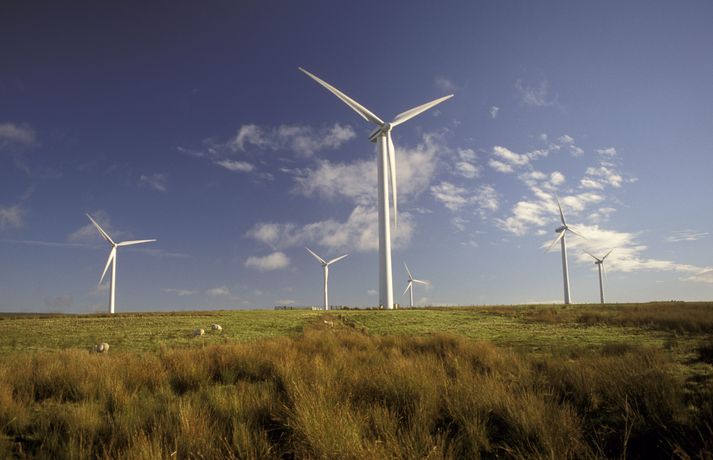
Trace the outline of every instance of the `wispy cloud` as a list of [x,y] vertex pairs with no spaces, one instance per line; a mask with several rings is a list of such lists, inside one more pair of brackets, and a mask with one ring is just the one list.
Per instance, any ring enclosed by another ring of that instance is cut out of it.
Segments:
[[230,291],[227,287],[228,286],[219,286],[221,287],[217,287],[206,290],[206,294],[212,297],[219,297],[232,296],[231,292]]
[[[252,238],[273,248],[279,249],[310,244],[315,244],[329,250],[366,251],[373,251],[378,249],[378,213],[376,207],[358,205],[352,211],[346,221],[339,222],[333,219],[315,222],[304,225],[299,225],[292,223],[259,223],[247,232],[246,236]],[[398,228],[392,232],[392,243],[394,248],[404,247],[410,241],[413,231],[412,215],[403,211],[399,216]]]
[[678,230],[680,231],[675,231],[665,239],[668,242],[674,243],[677,242],[685,242],[696,241],[702,239],[706,237],[711,234],[708,232],[701,232],[693,230]]
[[24,224],[24,218],[27,212],[21,204],[14,204],[16,205],[6,207],[0,206],[0,231],[4,231],[7,229],[14,229],[21,228]]
[[458,211],[467,206],[474,206],[482,216],[487,211],[494,211],[498,209],[499,205],[499,197],[493,186],[489,185],[483,185],[473,189],[458,186],[446,181],[445,181],[431,187],[431,193],[433,197],[451,211]]
[[308,157],[322,150],[329,149],[336,149],[346,142],[357,136],[352,126],[335,123],[334,125],[317,129],[310,126],[300,125],[282,125],[275,127],[263,127],[253,124],[244,125],[240,127],[236,135],[226,144],[234,151],[245,151],[251,147],[260,150],[289,150],[302,156]]
[[444,76],[437,76],[434,80],[436,87],[441,90],[447,92],[454,92],[459,88],[452,81],[452,80]]
[[492,119],[496,119],[500,111],[500,108],[496,106],[491,106],[489,110],[490,115]]
[[286,268],[289,266],[290,260],[283,252],[278,251],[262,257],[254,256],[249,257],[244,263],[245,267],[252,268],[262,271],[268,271]]
[[141,175],[139,179],[139,186],[162,192],[166,192],[167,190],[168,177],[167,173],[156,173],[148,175]]
[[162,292],[169,294],[173,294],[178,296],[181,297],[194,295],[198,293],[198,291],[192,290],[181,289],[171,288],[164,288],[163,287]]
[[[90,221],[84,217],[87,223],[71,233],[67,237],[67,242],[72,243],[89,245],[104,241],[98,231]],[[89,213],[92,217],[115,242],[128,234],[125,232],[114,228],[108,213],[102,210],[97,210]]]
[[29,125],[10,123],[0,123],[0,152],[32,147],[37,144],[37,137],[35,132]]
[[224,159],[215,161],[215,165],[216,164],[230,171],[239,172],[250,172],[255,169],[254,165],[245,161],[241,161],[229,159]]
[[550,95],[548,81],[544,79],[537,83],[533,84],[524,82],[519,78],[515,83],[515,88],[521,102],[528,106],[535,107],[542,107],[551,106],[556,103],[556,99]]

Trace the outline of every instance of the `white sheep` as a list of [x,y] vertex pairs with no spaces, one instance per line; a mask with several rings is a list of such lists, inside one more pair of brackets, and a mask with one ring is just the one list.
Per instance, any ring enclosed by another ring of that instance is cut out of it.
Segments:
[[331,320],[324,320],[324,324],[330,326],[330,327],[334,327],[334,322]]
[[218,324],[212,324],[211,327],[212,330],[215,331],[222,332],[222,326]]
[[197,328],[199,329],[195,329],[193,333],[194,337],[197,337],[205,335],[205,330],[201,328]]
[[95,344],[93,348],[93,351],[97,353],[103,353],[108,352],[109,348],[109,344],[104,342],[103,342],[99,344]]

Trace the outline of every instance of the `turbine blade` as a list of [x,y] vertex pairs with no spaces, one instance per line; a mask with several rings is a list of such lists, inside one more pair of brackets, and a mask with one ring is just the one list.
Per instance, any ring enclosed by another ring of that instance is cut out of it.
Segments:
[[587,254],[594,259],[599,262],[603,261],[601,260],[587,251],[583,251]]
[[149,239],[147,240],[134,240],[121,242],[116,244],[117,247],[129,246],[133,245],[146,243],[158,241],[155,239]]
[[565,231],[569,231],[575,235],[583,239],[588,240],[588,238],[586,237],[574,230],[569,227],[568,226],[565,230]]
[[557,195],[555,195],[558,207],[561,220],[562,224],[566,227],[567,226],[563,212],[558,198]]
[[380,126],[385,123],[374,114],[351,98],[333,86],[316,76],[301,67],[297,68],[304,73],[331,92],[366,120]]
[[346,254],[339,257],[333,259],[327,262],[327,265],[330,265],[343,259],[347,257],[350,254]]
[[559,233],[559,235],[553,241],[550,245],[545,252],[546,253],[550,251],[554,246],[556,243],[560,241],[563,237],[565,232],[563,231]]
[[390,178],[394,215],[394,226],[398,227],[397,193],[396,170],[396,165],[395,150],[390,131],[387,133],[388,149]]
[[426,280],[421,280],[413,279],[411,280],[414,284],[415,283],[423,285],[429,285],[430,283],[430,282]]
[[412,289],[412,285],[411,281],[409,281],[406,288],[403,293],[402,296],[403,296],[410,290],[408,289]]
[[113,246],[108,259],[103,272],[100,279],[99,284],[101,284],[106,273],[110,265],[113,261],[115,259],[117,248],[116,250],[116,246]]
[[113,241],[109,236],[99,225],[89,214],[86,214],[86,215],[97,229],[103,238],[108,242],[113,245],[116,245]]
[[602,257],[602,261],[604,261],[611,253],[614,249],[613,247],[609,252],[608,252]]
[[311,250],[307,247],[305,247],[306,250],[311,254],[312,254],[317,261],[324,265],[327,265],[327,262]]
[[451,94],[432,101],[413,108],[405,111],[397,115],[391,123],[391,127],[397,126],[409,120],[410,119],[452,97],[454,96]]
[[413,278],[413,277],[408,267],[404,261],[404,266],[408,274],[409,280],[412,280]]

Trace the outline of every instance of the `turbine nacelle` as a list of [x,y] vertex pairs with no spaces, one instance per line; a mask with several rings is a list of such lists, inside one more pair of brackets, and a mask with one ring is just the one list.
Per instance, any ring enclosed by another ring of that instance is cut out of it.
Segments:
[[568,230],[568,227],[566,226],[562,226],[555,229],[556,234],[557,233],[560,233],[566,230]]

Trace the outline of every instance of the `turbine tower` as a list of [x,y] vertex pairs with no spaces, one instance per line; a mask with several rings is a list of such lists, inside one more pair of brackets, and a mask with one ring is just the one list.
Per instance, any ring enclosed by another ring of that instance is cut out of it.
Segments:
[[612,248],[610,251],[606,253],[603,257],[599,258],[586,251],[585,252],[595,260],[594,264],[598,266],[599,283],[600,293],[600,300],[601,304],[604,304],[604,298],[602,276],[603,270],[606,277],[606,271],[604,267],[604,261],[609,255],[613,250]]
[[410,291],[410,307],[414,307],[413,283],[427,285],[430,283],[428,281],[420,280],[413,278],[412,274],[406,264],[404,262],[404,266],[408,275],[407,286],[402,296],[406,294],[406,292]]
[[586,239],[586,238],[573,230],[567,225],[560,203],[557,197],[556,197],[560,218],[563,225],[554,230],[558,235],[545,252],[549,252],[555,244],[559,241],[561,242],[561,251],[563,275],[564,293],[564,304],[567,305],[571,303],[569,278],[568,273],[568,267],[566,249],[566,233],[570,232],[582,238]]
[[324,273],[324,309],[329,311],[328,292],[328,287],[329,265],[334,263],[347,257],[350,254],[346,254],[328,261],[326,261],[307,247],[304,248],[322,265]]
[[110,254],[99,282],[101,284],[108,269],[110,264],[112,265],[111,281],[110,285],[109,304],[109,313],[114,315],[115,311],[116,276],[116,266],[117,248],[121,247],[157,241],[156,239],[140,240],[134,240],[115,243],[110,237],[97,223],[88,213],[87,216],[102,236],[112,247]]
[[390,181],[394,215],[394,224],[397,228],[397,196],[395,152],[391,134],[392,129],[453,96],[452,94],[410,109],[397,115],[391,123],[386,123],[367,109],[336,88],[306,70],[298,68],[304,73],[331,92],[366,120],[378,127],[369,136],[370,141],[378,144],[378,159],[377,163],[378,185],[379,246],[379,300],[381,307],[389,309],[394,309],[392,275],[389,194],[388,190]]

